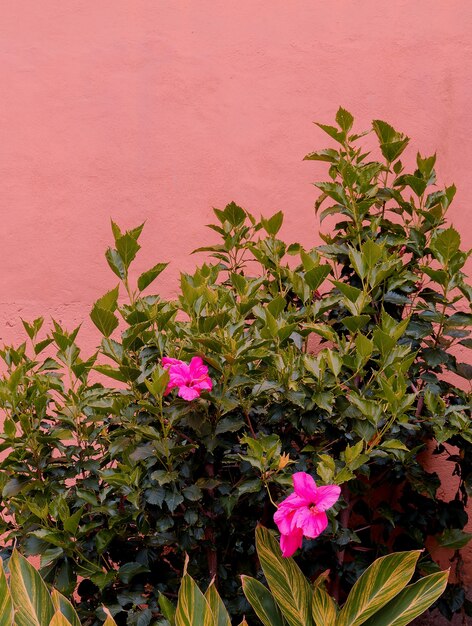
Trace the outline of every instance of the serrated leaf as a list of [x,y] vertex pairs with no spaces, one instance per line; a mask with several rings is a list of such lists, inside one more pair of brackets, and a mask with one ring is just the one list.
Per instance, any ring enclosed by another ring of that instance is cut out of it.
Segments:
[[91,311],[90,316],[95,325],[98,329],[105,337],[109,337],[119,324],[118,318],[110,311],[102,308],[96,304],[95,304]]
[[344,326],[353,333],[357,332],[359,330],[365,326],[370,320],[370,315],[359,315],[357,316],[347,316],[341,319]]
[[458,251],[461,241],[459,233],[452,227],[448,228],[449,229],[444,230],[432,238],[430,245],[432,251],[435,257],[442,263],[447,265],[454,254]]
[[313,291],[317,290],[326,278],[331,272],[331,267],[327,264],[316,266],[306,272],[304,277],[311,290]]
[[158,263],[153,267],[140,275],[137,282],[138,288],[141,292],[154,281],[157,276],[164,271],[168,264],[169,263]]
[[136,238],[130,233],[126,233],[116,240],[116,247],[119,254],[123,262],[125,270],[128,270],[129,266],[136,256],[137,252],[140,250],[140,246],[137,242]]
[[127,272],[124,265],[123,261],[120,255],[116,250],[112,248],[108,248],[105,254],[106,259],[111,269],[115,274],[118,277],[122,280],[126,278]]
[[238,226],[244,222],[246,217],[246,212],[234,202],[230,202],[225,208],[223,212],[225,219],[234,227]]
[[340,106],[335,117],[336,121],[342,130],[347,133],[351,130],[353,123],[354,119],[351,113],[341,107]]
[[269,219],[261,218],[261,222],[264,228],[269,235],[275,236],[279,231],[283,223],[284,215],[282,211],[279,211],[270,218]]
[[98,307],[112,312],[116,310],[118,297],[119,293],[119,286],[117,285],[116,287],[109,291],[96,301],[95,304]]

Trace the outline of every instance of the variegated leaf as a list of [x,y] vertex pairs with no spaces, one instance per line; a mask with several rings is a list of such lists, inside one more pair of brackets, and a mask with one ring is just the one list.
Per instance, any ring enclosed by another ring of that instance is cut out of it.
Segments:
[[48,588],[34,567],[22,556],[15,549],[9,561],[10,579],[10,586],[11,594],[15,611],[15,626],[49,626],[50,622],[55,612]]
[[182,579],[178,595],[178,600],[175,617],[175,622],[176,626],[216,626],[215,619],[208,603],[205,597],[191,576],[185,574]]
[[339,614],[337,626],[358,626],[363,623],[377,611],[398,594],[407,584],[413,575],[420,551],[394,553],[378,559],[370,565],[356,582],[351,591],[345,604]]
[[205,597],[209,605],[214,617],[215,622],[215,626],[231,626],[231,619],[221,598],[217,591],[213,581],[212,581],[207,590],[205,594]]
[[313,620],[317,626],[335,626],[338,612],[337,606],[333,598],[320,586],[316,586],[313,592],[312,611]]
[[259,526],[256,530],[256,547],[263,571],[273,596],[289,626],[312,626],[313,622],[311,615],[312,591],[308,582],[293,559],[282,556],[278,543],[272,534],[266,528]]
[[102,605],[103,610],[107,616],[103,626],[117,626],[115,621],[110,611],[107,607],[103,606]]
[[449,571],[432,574],[421,579],[413,584],[406,587],[391,601],[364,623],[364,626],[404,626],[409,624],[426,610],[438,599],[445,589],[447,584]]
[[0,626],[12,626],[13,622],[13,604],[10,592],[4,571],[2,559],[0,559]]
[[56,612],[59,611],[65,616],[72,626],[81,626],[79,618],[71,602],[61,594],[61,593],[54,589],[51,594],[51,598]]
[[270,591],[259,581],[249,576],[241,576],[243,591],[249,603],[252,607],[259,619],[263,622],[264,626],[284,626],[285,623],[282,615]]
[[51,620],[49,626],[71,626],[70,622],[67,619],[64,614],[60,611],[56,611]]

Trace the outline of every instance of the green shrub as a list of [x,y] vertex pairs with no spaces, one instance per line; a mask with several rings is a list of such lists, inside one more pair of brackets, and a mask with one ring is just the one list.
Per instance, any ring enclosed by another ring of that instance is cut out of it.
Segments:
[[[112,222],[114,243],[105,256],[120,283],[96,302],[90,316],[104,337],[97,354],[83,357],[77,342],[78,329],[69,332],[55,322],[51,331],[42,336],[42,318],[25,324],[29,341],[0,351],[6,368],[0,383],[0,405],[5,414],[1,482],[5,550],[15,539],[24,554],[41,554],[41,573],[64,593],[72,593],[80,576],[78,613],[91,621],[103,601],[119,621],[146,626],[158,611],[158,593],[178,588],[186,551],[190,554],[191,573],[201,585],[217,575],[217,585],[232,614],[241,616],[249,607],[238,586],[236,573],[258,573],[253,536],[257,522],[269,525],[293,469],[315,471],[321,482],[344,483],[340,517],[332,517],[327,535],[307,544],[299,557],[301,566],[310,578],[329,568],[335,573],[332,590],[340,600],[366,566],[389,551],[423,548],[428,537],[457,551],[467,543],[465,506],[472,473],[470,413],[467,394],[443,377],[448,371],[470,380],[470,366],[458,362],[453,352],[457,342],[470,349],[468,305],[471,293],[462,271],[467,255],[461,251],[459,233],[445,226],[445,213],[453,197],[454,187],[432,191],[435,157],[417,158],[417,169],[407,174],[399,159],[409,140],[382,121],[372,123],[383,158],[371,162],[362,145],[362,134],[351,134],[352,117],[340,108],[336,127],[320,125],[339,145],[307,156],[328,163],[330,180],[317,185],[323,192],[316,205],[331,200],[320,216],[340,216],[321,247],[309,250],[281,241],[282,212],[260,220],[233,203],[215,213],[218,222],[211,225],[222,243],[200,249],[213,257],[190,275],[182,274],[179,299],[172,301],[144,293],[166,267],[162,262],[135,279],[129,269],[138,251],[142,226],[124,233]],[[209,368],[214,388],[191,403],[165,392],[169,375],[160,361],[165,355],[187,361],[200,354]],[[429,443],[450,453],[451,469],[459,478],[458,494],[450,503],[438,497],[439,478],[423,469],[417,456]],[[459,552],[454,557],[460,584],[450,586],[441,607],[447,615],[463,605]],[[425,574],[437,567],[425,551],[417,567]],[[142,612],[143,596],[150,611]],[[321,343],[312,351],[312,338]]]

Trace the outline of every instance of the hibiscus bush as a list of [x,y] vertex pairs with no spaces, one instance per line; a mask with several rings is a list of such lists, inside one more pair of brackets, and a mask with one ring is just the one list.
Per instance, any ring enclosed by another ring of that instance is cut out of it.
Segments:
[[[457,357],[472,346],[469,335],[471,290],[462,271],[468,255],[460,249],[460,235],[444,221],[455,187],[435,188],[435,157],[418,157],[411,173],[399,160],[410,140],[384,122],[373,121],[373,134],[379,144],[377,161],[365,150],[363,134],[352,131],[352,115],[340,108],[335,126],[319,125],[336,145],[306,156],[327,164],[329,180],[316,184],[321,193],[315,208],[333,223],[323,245],[309,249],[280,238],[284,214],[258,218],[234,203],[214,211],[218,243],[200,249],[207,259],[191,274],[182,274],[178,299],[168,301],[157,294],[164,261],[138,276],[133,272],[142,226],[125,232],[112,222],[113,243],[105,255],[117,283],[94,304],[90,316],[103,337],[96,354],[82,355],[77,329],[66,329],[56,322],[44,332],[42,318],[24,323],[27,341],[0,351],[5,366],[0,383],[0,406],[5,417],[1,445],[2,530],[5,555],[14,543],[27,555],[41,555],[41,573],[64,593],[76,592],[78,612],[89,625],[102,618],[100,603],[108,605],[118,623],[146,625],[161,617],[158,594],[176,591],[188,553],[190,574],[204,587],[213,578],[234,617],[250,611],[236,574],[261,575],[254,544],[255,525],[274,525],[273,517],[296,472],[310,473],[320,487],[340,486],[340,498],[324,515],[325,498],[313,499],[319,515],[306,521],[304,506],[297,513],[303,523],[288,527],[277,517],[288,552],[299,546],[303,529],[307,538],[297,557],[305,575],[312,578],[331,569],[329,588],[340,602],[364,569],[385,552],[437,546],[450,547],[456,577],[440,603],[444,614],[469,609],[464,599],[460,550],[468,541],[466,505],[472,479],[469,395],[458,381],[470,381],[471,368]],[[446,454],[459,488],[451,502],[438,495],[439,477],[421,464],[425,450]],[[417,571],[427,575],[438,568],[427,549],[417,563]]]

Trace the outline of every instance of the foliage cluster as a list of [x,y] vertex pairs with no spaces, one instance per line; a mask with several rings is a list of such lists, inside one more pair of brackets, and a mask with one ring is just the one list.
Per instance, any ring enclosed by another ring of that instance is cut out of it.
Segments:
[[[284,559],[275,539],[267,529],[259,527],[256,532],[257,550],[270,587],[270,591],[255,578],[243,577],[244,593],[264,626],[335,626],[353,626],[367,621],[369,626],[403,626],[420,614],[442,593],[447,582],[448,571],[432,574],[408,585],[418,556],[417,552],[398,553],[377,559],[357,581],[344,606],[340,609],[324,588],[325,576],[320,576],[312,588],[292,559]],[[82,626],[79,617],[72,603],[55,589],[51,592],[31,563],[14,549],[5,571],[3,563],[0,559],[0,626]],[[217,590],[213,579],[204,595],[189,574],[184,570],[176,606],[163,595],[159,597],[160,609],[166,618],[159,622],[175,626],[231,626],[231,618]],[[103,606],[104,626],[117,626],[108,609]],[[248,626],[244,618],[239,626]]]
[[[470,538],[463,530],[468,518],[465,509],[472,482],[472,435],[468,394],[443,375],[451,373],[470,381],[472,368],[456,359],[455,345],[471,348],[469,335],[471,290],[462,271],[468,255],[460,249],[459,233],[445,224],[445,214],[456,189],[435,189],[435,156],[418,158],[411,174],[399,160],[410,140],[383,121],[372,122],[380,153],[377,161],[363,148],[363,135],[352,132],[353,116],[339,108],[335,126],[319,125],[338,146],[312,153],[305,158],[327,162],[330,180],[316,184],[322,194],[315,205],[321,216],[336,220],[331,235],[323,235],[324,245],[311,249],[280,240],[283,213],[259,220],[233,202],[215,213],[219,244],[199,249],[212,259],[181,278],[180,296],[174,301],[144,293],[167,266],[161,262],[134,280],[130,268],[138,252],[142,226],[123,233],[113,222],[114,245],[105,256],[119,283],[95,303],[90,316],[104,337],[97,354],[83,356],[77,341],[78,327],[70,332],[56,322],[44,336],[42,319],[24,323],[28,341],[0,350],[5,368],[0,381],[0,407],[5,415],[0,476],[2,525],[6,554],[14,540],[23,554],[40,554],[42,574],[68,595],[78,586],[79,614],[90,623],[100,619],[100,603],[107,604],[118,622],[146,626],[159,614],[158,593],[178,588],[186,551],[190,556],[190,573],[202,585],[216,576],[217,586],[233,615],[242,615],[248,608],[235,574],[259,572],[253,537],[257,522],[270,526],[276,502],[284,493],[293,469],[312,472],[320,482],[343,484],[343,497],[324,537],[306,543],[299,562],[308,577],[332,570],[331,588],[339,601],[368,564],[389,551],[423,548],[430,539],[455,551],[456,584],[450,585],[440,606],[448,616],[465,605],[460,575],[460,550]],[[187,361],[199,354],[209,367],[214,388],[191,403],[165,393],[169,374],[160,364],[164,355]],[[453,501],[438,496],[439,479],[418,461],[427,446],[446,452],[460,486]],[[426,550],[416,566],[422,574],[432,573],[437,567]]]

